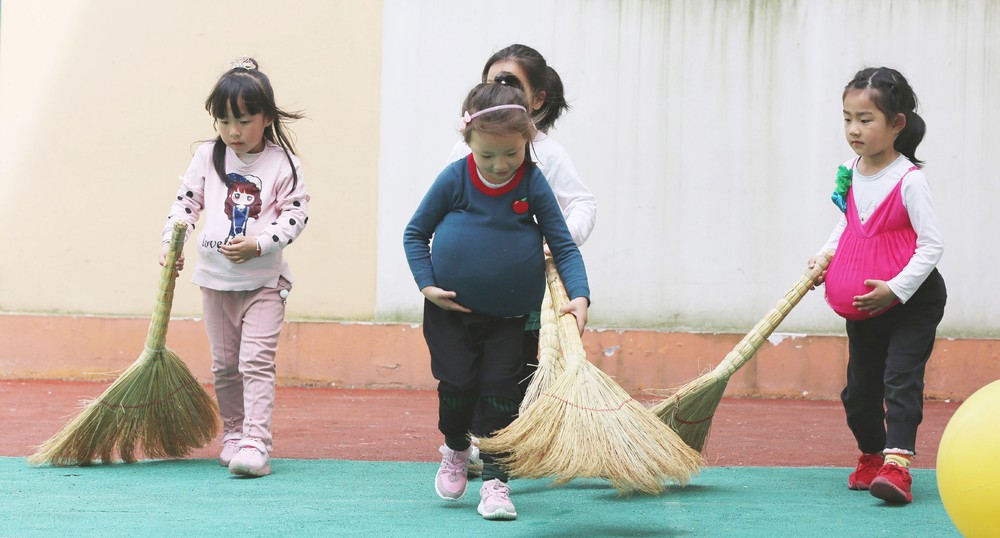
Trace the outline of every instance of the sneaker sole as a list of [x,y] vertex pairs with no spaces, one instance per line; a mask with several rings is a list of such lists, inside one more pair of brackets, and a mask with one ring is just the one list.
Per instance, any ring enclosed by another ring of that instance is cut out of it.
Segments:
[[234,475],[248,477],[262,477],[271,474],[271,468],[268,463],[263,469],[255,469],[245,468],[238,466],[234,467],[230,466],[229,469],[230,473]]
[[848,486],[850,490],[857,491],[867,491],[870,489],[870,485],[856,482]]
[[481,507],[476,510],[481,514],[484,519],[491,520],[512,520],[516,519],[517,515],[516,511],[511,512],[501,509],[495,511],[491,513],[486,513]]
[[908,494],[889,482],[876,480],[871,484],[870,491],[871,495],[875,497],[890,503],[897,503],[904,504],[912,501],[912,494]]

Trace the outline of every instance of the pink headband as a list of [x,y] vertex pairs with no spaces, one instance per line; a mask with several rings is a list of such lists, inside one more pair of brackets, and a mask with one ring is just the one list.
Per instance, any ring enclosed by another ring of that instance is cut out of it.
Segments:
[[470,122],[477,117],[486,113],[504,109],[519,109],[527,113],[527,109],[521,105],[511,104],[504,105],[500,105],[491,107],[475,112],[477,113],[470,114],[467,110],[460,119],[463,129],[467,127]]

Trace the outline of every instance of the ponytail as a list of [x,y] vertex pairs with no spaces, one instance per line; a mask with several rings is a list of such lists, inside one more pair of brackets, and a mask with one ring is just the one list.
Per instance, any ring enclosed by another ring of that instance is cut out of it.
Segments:
[[905,112],[906,123],[905,127],[898,135],[894,143],[894,149],[905,156],[916,166],[920,167],[925,163],[915,157],[915,153],[917,146],[921,143],[926,131],[926,125],[924,120],[914,111]]
[[[487,83],[487,77],[491,66],[497,62],[507,60],[517,63],[526,77],[528,83],[536,95],[544,91],[545,97],[541,107],[532,113],[532,118],[539,131],[546,132],[569,106],[565,99],[563,85],[559,75],[546,61],[538,51],[528,46],[520,44],[513,44],[494,53],[487,61],[482,72],[482,81]],[[496,81],[501,82],[497,76]]]

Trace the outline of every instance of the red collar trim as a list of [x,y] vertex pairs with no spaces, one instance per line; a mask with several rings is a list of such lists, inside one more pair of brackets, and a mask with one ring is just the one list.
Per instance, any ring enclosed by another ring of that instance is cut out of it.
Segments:
[[480,177],[472,153],[467,157],[468,169],[472,184],[481,192],[489,196],[499,196],[508,193],[516,187],[522,179],[525,173],[527,160],[518,168],[513,177],[507,184],[500,188],[494,188],[486,185]]

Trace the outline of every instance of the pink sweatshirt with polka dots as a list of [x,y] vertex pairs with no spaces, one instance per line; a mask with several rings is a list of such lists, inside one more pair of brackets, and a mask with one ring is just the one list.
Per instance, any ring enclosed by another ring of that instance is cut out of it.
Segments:
[[[276,287],[280,276],[292,281],[290,270],[281,252],[298,237],[308,221],[307,205],[310,198],[306,191],[299,159],[292,154],[290,163],[282,147],[269,142],[252,163],[244,163],[230,148],[226,148],[225,167],[227,178],[218,177],[212,161],[214,140],[199,146],[185,174],[180,177],[181,184],[162,232],[163,241],[168,241],[176,218],[194,225],[188,237],[197,234],[198,263],[191,279],[195,285],[222,291],[252,290],[264,287]],[[256,239],[261,255],[240,264],[235,264],[224,257],[219,248],[239,235]],[[297,180],[293,180],[292,167],[294,163]]]

